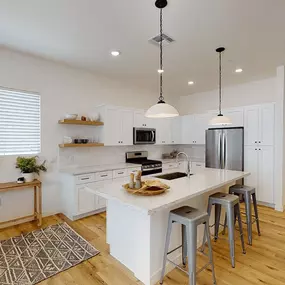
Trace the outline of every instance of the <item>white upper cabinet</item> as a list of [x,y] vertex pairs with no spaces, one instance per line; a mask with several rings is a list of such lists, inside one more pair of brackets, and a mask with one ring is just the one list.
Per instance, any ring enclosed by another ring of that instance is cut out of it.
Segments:
[[245,141],[245,145],[253,145],[272,146],[274,143],[274,104],[273,103],[269,104],[259,105],[253,106],[249,106],[244,108],[244,119]]
[[166,144],[170,144],[171,142],[171,122],[170,118],[165,118],[161,119],[155,119],[156,121],[156,144],[161,145]]
[[100,114],[100,119],[104,122],[104,126],[102,126],[100,130],[99,141],[103,143],[107,146],[124,145],[133,145],[133,134],[134,118],[134,114],[133,110],[121,108],[120,107],[103,105],[97,108],[97,110]]
[[243,127],[244,125],[244,119],[243,108],[233,108],[231,109],[225,109],[223,112],[224,116],[226,116],[231,119],[232,125],[231,123],[230,127]]
[[153,119],[145,117],[145,110],[135,110],[134,113],[134,127],[141,128],[156,128],[155,119]]
[[194,116],[192,115],[186,115],[181,118],[181,143],[184,144],[193,144],[194,142],[194,138],[193,134],[194,130]]
[[265,104],[260,106],[259,111],[259,122],[260,120],[259,127],[259,144],[263,146],[272,146],[274,143],[274,128],[275,124],[274,123],[275,119],[274,104]]
[[170,119],[171,130],[170,128],[171,134],[171,139],[170,143],[173,144],[180,144],[181,142],[181,117],[175,117]]
[[207,113],[203,114],[191,115],[184,116],[181,118],[182,124],[181,136],[182,144],[205,144],[205,132],[208,128],[209,121],[211,118],[211,114]]
[[121,132],[120,139],[122,145],[133,145],[133,111],[131,110],[126,110],[122,109],[124,110],[120,110],[120,128],[119,132]]

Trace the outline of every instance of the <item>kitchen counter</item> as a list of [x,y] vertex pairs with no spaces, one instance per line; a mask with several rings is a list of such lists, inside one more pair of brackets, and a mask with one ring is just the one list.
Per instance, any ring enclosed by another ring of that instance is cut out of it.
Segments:
[[169,170],[163,173],[143,177],[142,180],[152,179],[156,179],[170,186],[170,189],[162,195],[154,196],[143,196],[145,197],[130,194],[123,189],[121,183],[113,183],[105,188],[96,189],[96,195],[100,196],[108,200],[116,200],[122,203],[135,208],[145,213],[150,215],[159,210],[171,207],[195,197],[195,196],[200,195],[228,184],[243,178],[250,174],[246,172],[215,169],[206,168],[205,170],[188,178],[188,177],[172,180],[164,180],[155,178],[156,175],[162,175],[162,174],[174,172],[173,170]]
[[73,166],[60,169],[59,172],[67,174],[76,175],[91,173],[104,171],[120,169],[133,168],[140,167],[140,165],[139,164],[125,163],[120,163],[116,164],[97,165],[93,166]]
[[[108,200],[107,207],[107,242],[110,246],[110,254],[133,272],[136,277],[145,285],[153,285],[157,283],[160,277],[162,266],[162,262],[169,214],[170,210],[187,205],[206,211],[209,195],[219,191],[227,192],[229,186],[234,184],[238,180],[249,175],[247,172],[213,169],[206,169],[188,178],[186,177],[170,181],[161,179],[161,182],[168,184],[171,188],[162,195],[154,196],[138,196],[130,194],[122,188],[122,183],[118,183],[114,182],[107,187],[98,189],[86,188],[89,191]],[[170,250],[180,246],[182,241],[181,236],[181,226],[174,223],[171,237]],[[174,263],[181,264],[181,248],[168,256]],[[203,235],[203,227],[198,227],[198,246],[200,246]],[[166,268],[166,272],[172,271],[173,267],[169,262]],[[142,179],[154,179],[151,175]],[[171,173],[177,171],[176,169],[166,171]]]

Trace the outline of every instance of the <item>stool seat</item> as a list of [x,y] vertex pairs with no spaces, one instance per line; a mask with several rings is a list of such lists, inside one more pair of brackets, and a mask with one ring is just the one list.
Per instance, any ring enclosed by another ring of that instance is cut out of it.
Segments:
[[235,193],[238,194],[245,194],[246,192],[251,193],[249,194],[255,193],[255,188],[250,186],[240,185],[234,185],[229,188],[229,193],[231,194]]
[[205,215],[206,217],[208,216],[207,212],[203,212],[197,209],[187,206],[183,206],[181,207],[171,211],[170,213],[173,217],[173,219],[182,224],[184,224],[196,222],[202,219],[205,219]]
[[235,204],[239,203],[239,198],[237,196],[230,194],[219,192],[210,196],[209,198],[212,204],[218,204],[226,206],[232,204],[236,205]]

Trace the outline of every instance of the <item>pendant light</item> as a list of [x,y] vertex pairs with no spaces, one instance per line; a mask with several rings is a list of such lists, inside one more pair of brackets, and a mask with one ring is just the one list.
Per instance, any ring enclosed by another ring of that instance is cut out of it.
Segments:
[[159,71],[160,81],[160,94],[158,103],[154,105],[147,110],[145,114],[146,117],[153,118],[161,118],[174,117],[179,116],[179,114],[177,110],[172,106],[166,103],[165,103],[163,95],[163,43],[162,45],[163,37],[163,14],[162,10],[167,6],[167,0],[157,0],[155,3],[156,7],[160,9],[160,67],[158,73]]
[[212,118],[209,124],[215,126],[230,125],[232,124],[230,119],[222,114],[222,54],[225,50],[224,46],[216,49],[216,52],[219,53],[219,113],[216,117]]

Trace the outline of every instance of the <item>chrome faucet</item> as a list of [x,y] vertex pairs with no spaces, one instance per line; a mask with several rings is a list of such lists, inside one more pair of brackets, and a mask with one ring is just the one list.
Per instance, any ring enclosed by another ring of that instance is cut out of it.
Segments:
[[187,161],[187,168],[186,173],[189,178],[191,174],[190,163],[190,159],[188,155],[184,152],[179,152],[176,157],[177,163],[178,161],[178,159],[180,155],[184,155],[186,157]]

